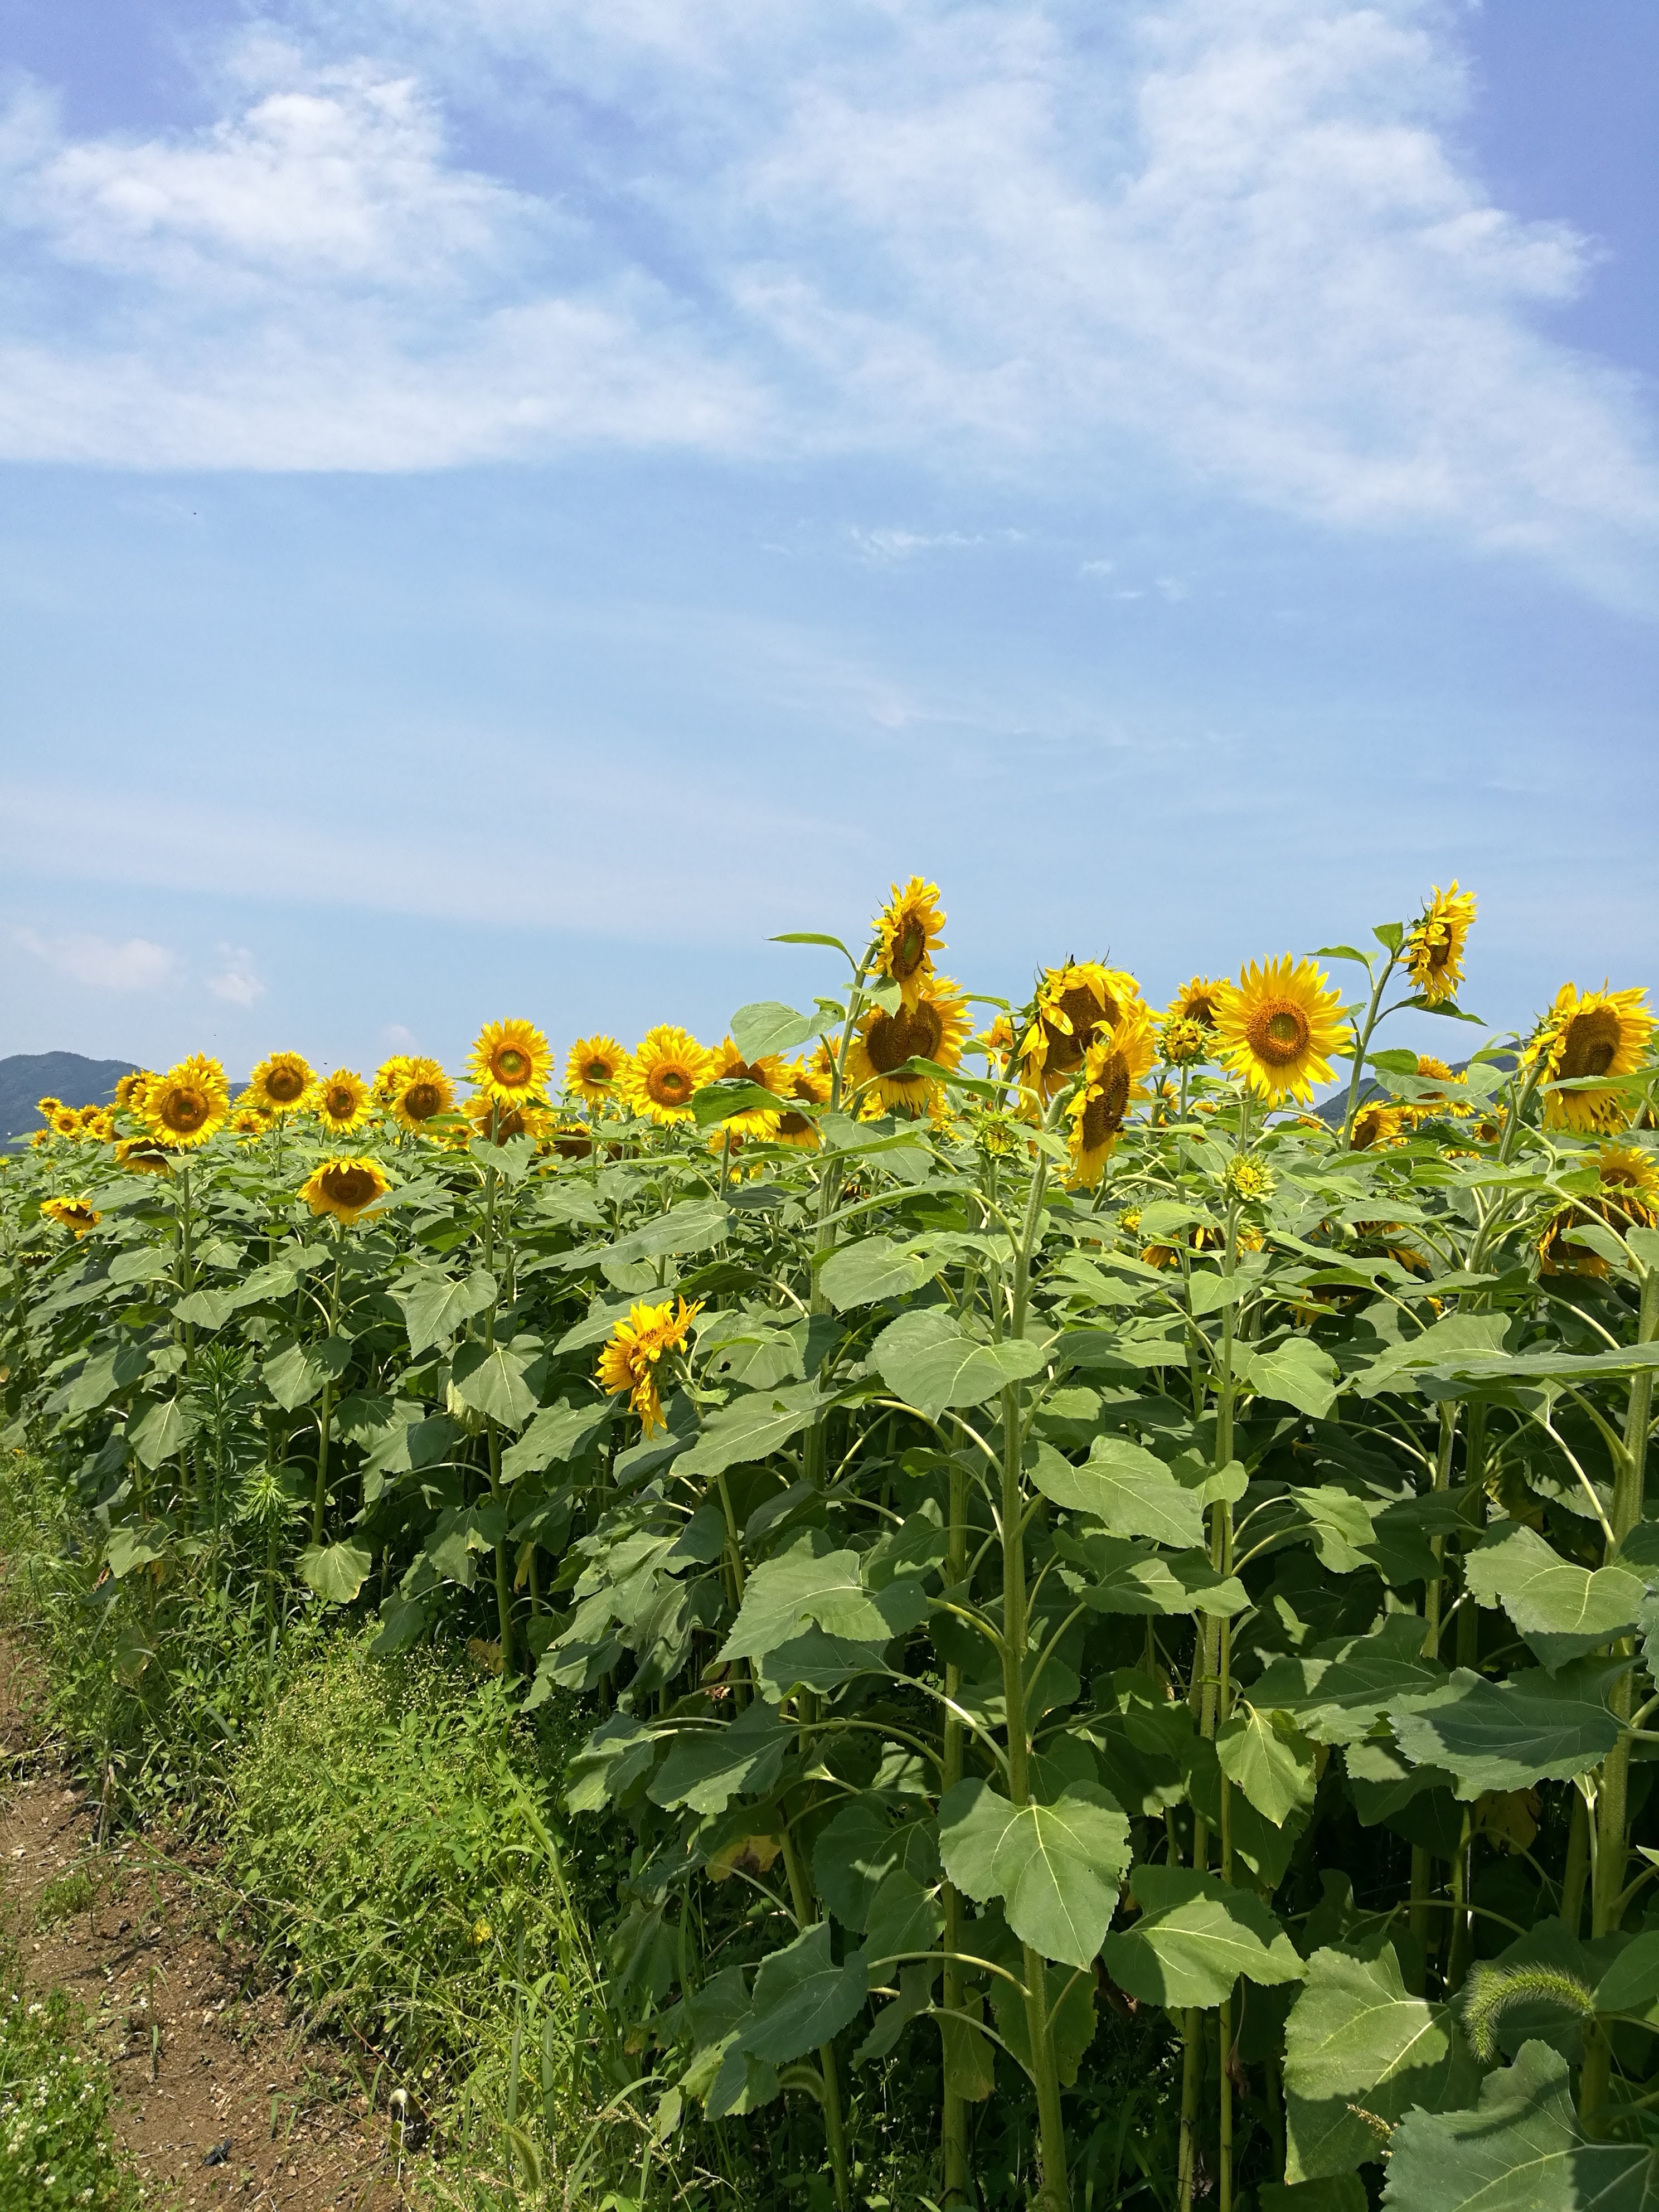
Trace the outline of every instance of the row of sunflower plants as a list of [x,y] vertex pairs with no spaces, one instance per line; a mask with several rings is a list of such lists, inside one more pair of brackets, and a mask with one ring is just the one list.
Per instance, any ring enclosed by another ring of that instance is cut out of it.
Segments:
[[1129,2016],[1165,2023],[1173,2157],[1135,2184],[1170,2205],[1392,2207],[1644,2203],[1658,2193],[1659,1904],[1653,1765],[1659,1526],[1645,1484],[1659,1321],[1654,1024],[1641,989],[1561,990],[1535,1026],[1457,1063],[1378,1043],[1401,1010],[1455,1021],[1475,902],[1456,887],[1353,945],[1194,981],[1156,1013],[1127,971],[1068,959],[1019,1006],[969,996],[941,972],[938,890],[913,878],[857,945],[799,933],[845,970],[812,1009],[749,1005],[714,1051],[674,1027],[573,1047],[560,1087],[543,1034],[517,1021],[483,1031],[465,1101],[434,1061],[391,1061],[371,1084],[274,1054],[234,1103],[211,1060],[130,1079],[106,1112],[44,1101],[41,1133],[5,1170],[8,1401],[15,1431],[72,1467],[100,1527],[111,1660],[141,1680],[160,1593],[204,1577],[276,1627],[293,1597],[378,1611],[380,1649],[466,1632],[533,1708],[558,1694],[598,1708],[565,1793],[569,1813],[624,1824],[632,1849],[611,1936],[611,1990],[665,2146],[690,2104],[718,2124],[794,2099],[820,2116],[835,2201],[852,2204],[872,2080],[932,2079],[939,2205],[985,2202],[987,2146],[1029,2117],[1030,2203],[1056,2212],[1073,2202],[1077,2120]]

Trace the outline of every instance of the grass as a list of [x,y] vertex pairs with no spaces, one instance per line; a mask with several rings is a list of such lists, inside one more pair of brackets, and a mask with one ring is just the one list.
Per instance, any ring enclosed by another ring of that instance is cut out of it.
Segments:
[[109,2124],[111,2090],[105,2068],[85,2046],[83,2014],[72,1996],[59,1989],[33,1996],[24,1988],[15,1943],[0,1942],[0,2212],[134,2212],[143,2200],[135,2172],[116,2153]]

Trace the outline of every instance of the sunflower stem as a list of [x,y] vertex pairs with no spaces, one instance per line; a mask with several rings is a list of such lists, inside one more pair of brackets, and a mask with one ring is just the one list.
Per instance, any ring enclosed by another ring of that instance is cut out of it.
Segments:
[[1380,974],[1376,975],[1363,1028],[1354,1030],[1354,1052],[1341,1135],[1344,1149],[1351,1143],[1365,1053],[1379,1018],[1379,1009],[1388,981],[1401,956],[1398,950],[1391,950]]

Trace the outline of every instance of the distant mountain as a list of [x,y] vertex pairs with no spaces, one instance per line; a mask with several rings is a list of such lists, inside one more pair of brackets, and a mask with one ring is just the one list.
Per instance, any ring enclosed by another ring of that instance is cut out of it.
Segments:
[[72,1052],[53,1052],[40,1054],[15,1054],[0,1059],[0,1142],[27,1136],[41,1126],[36,1103],[41,1096],[54,1095],[70,1106],[111,1103],[118,1079],[133,1070],[133,1064],[117,1060],[94,1060]]

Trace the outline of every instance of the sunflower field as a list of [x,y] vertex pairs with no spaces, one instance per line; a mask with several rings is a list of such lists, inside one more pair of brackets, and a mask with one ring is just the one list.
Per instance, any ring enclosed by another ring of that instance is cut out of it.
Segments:
[[[273,1638],[295,1617],[373,1620],[380,1652],[459,1641],[529,1712],[557,1698],[583,1716],[563,1809],[625,1839],[611,1927],[594,1932],[641,2123],[636,2202],[666,2203],[687,2132],[806,2119],[824,2203],[866,2203],[866,2136],[896,2094],[925,2117],[927,2204],[1249,2206],[1267,2212],[1647,2206],[1659,2201],[1659,1512],[1645,1479],[1659,1340],[1659,1073],[1644,991],[1561,986],[1531,1031],[1434,1059],[1378,1042],[1401,1007],[1457,1024],[1475,902],[1455,886],[1358,945],[1263,961],[1149,1008],[1131,974],[1090,961],[1047,969],[1023,1006],[969,994],[944,975],[938,890],[912,878],[852,946],[816,932],[785,939],[845,962],[836,996],[743,1006],[713,1049],[676,1026],[576,1042],[562,1067],[528,1021],[487,1025],[460,1084],[432,1060],[392,1060],[371,1080],[274,1052],[235,1099],[210,1058],[126,1079],[110,1109],[42,1101],[43,1127],[0,1171],[7,1442],[48,1455],[78,1491],[99,1554],[88,1626],[118,1680],[141,1682],[163,1605],[209,1589]],[[1114,2066],[1134,2124],[1091,2091]]]

